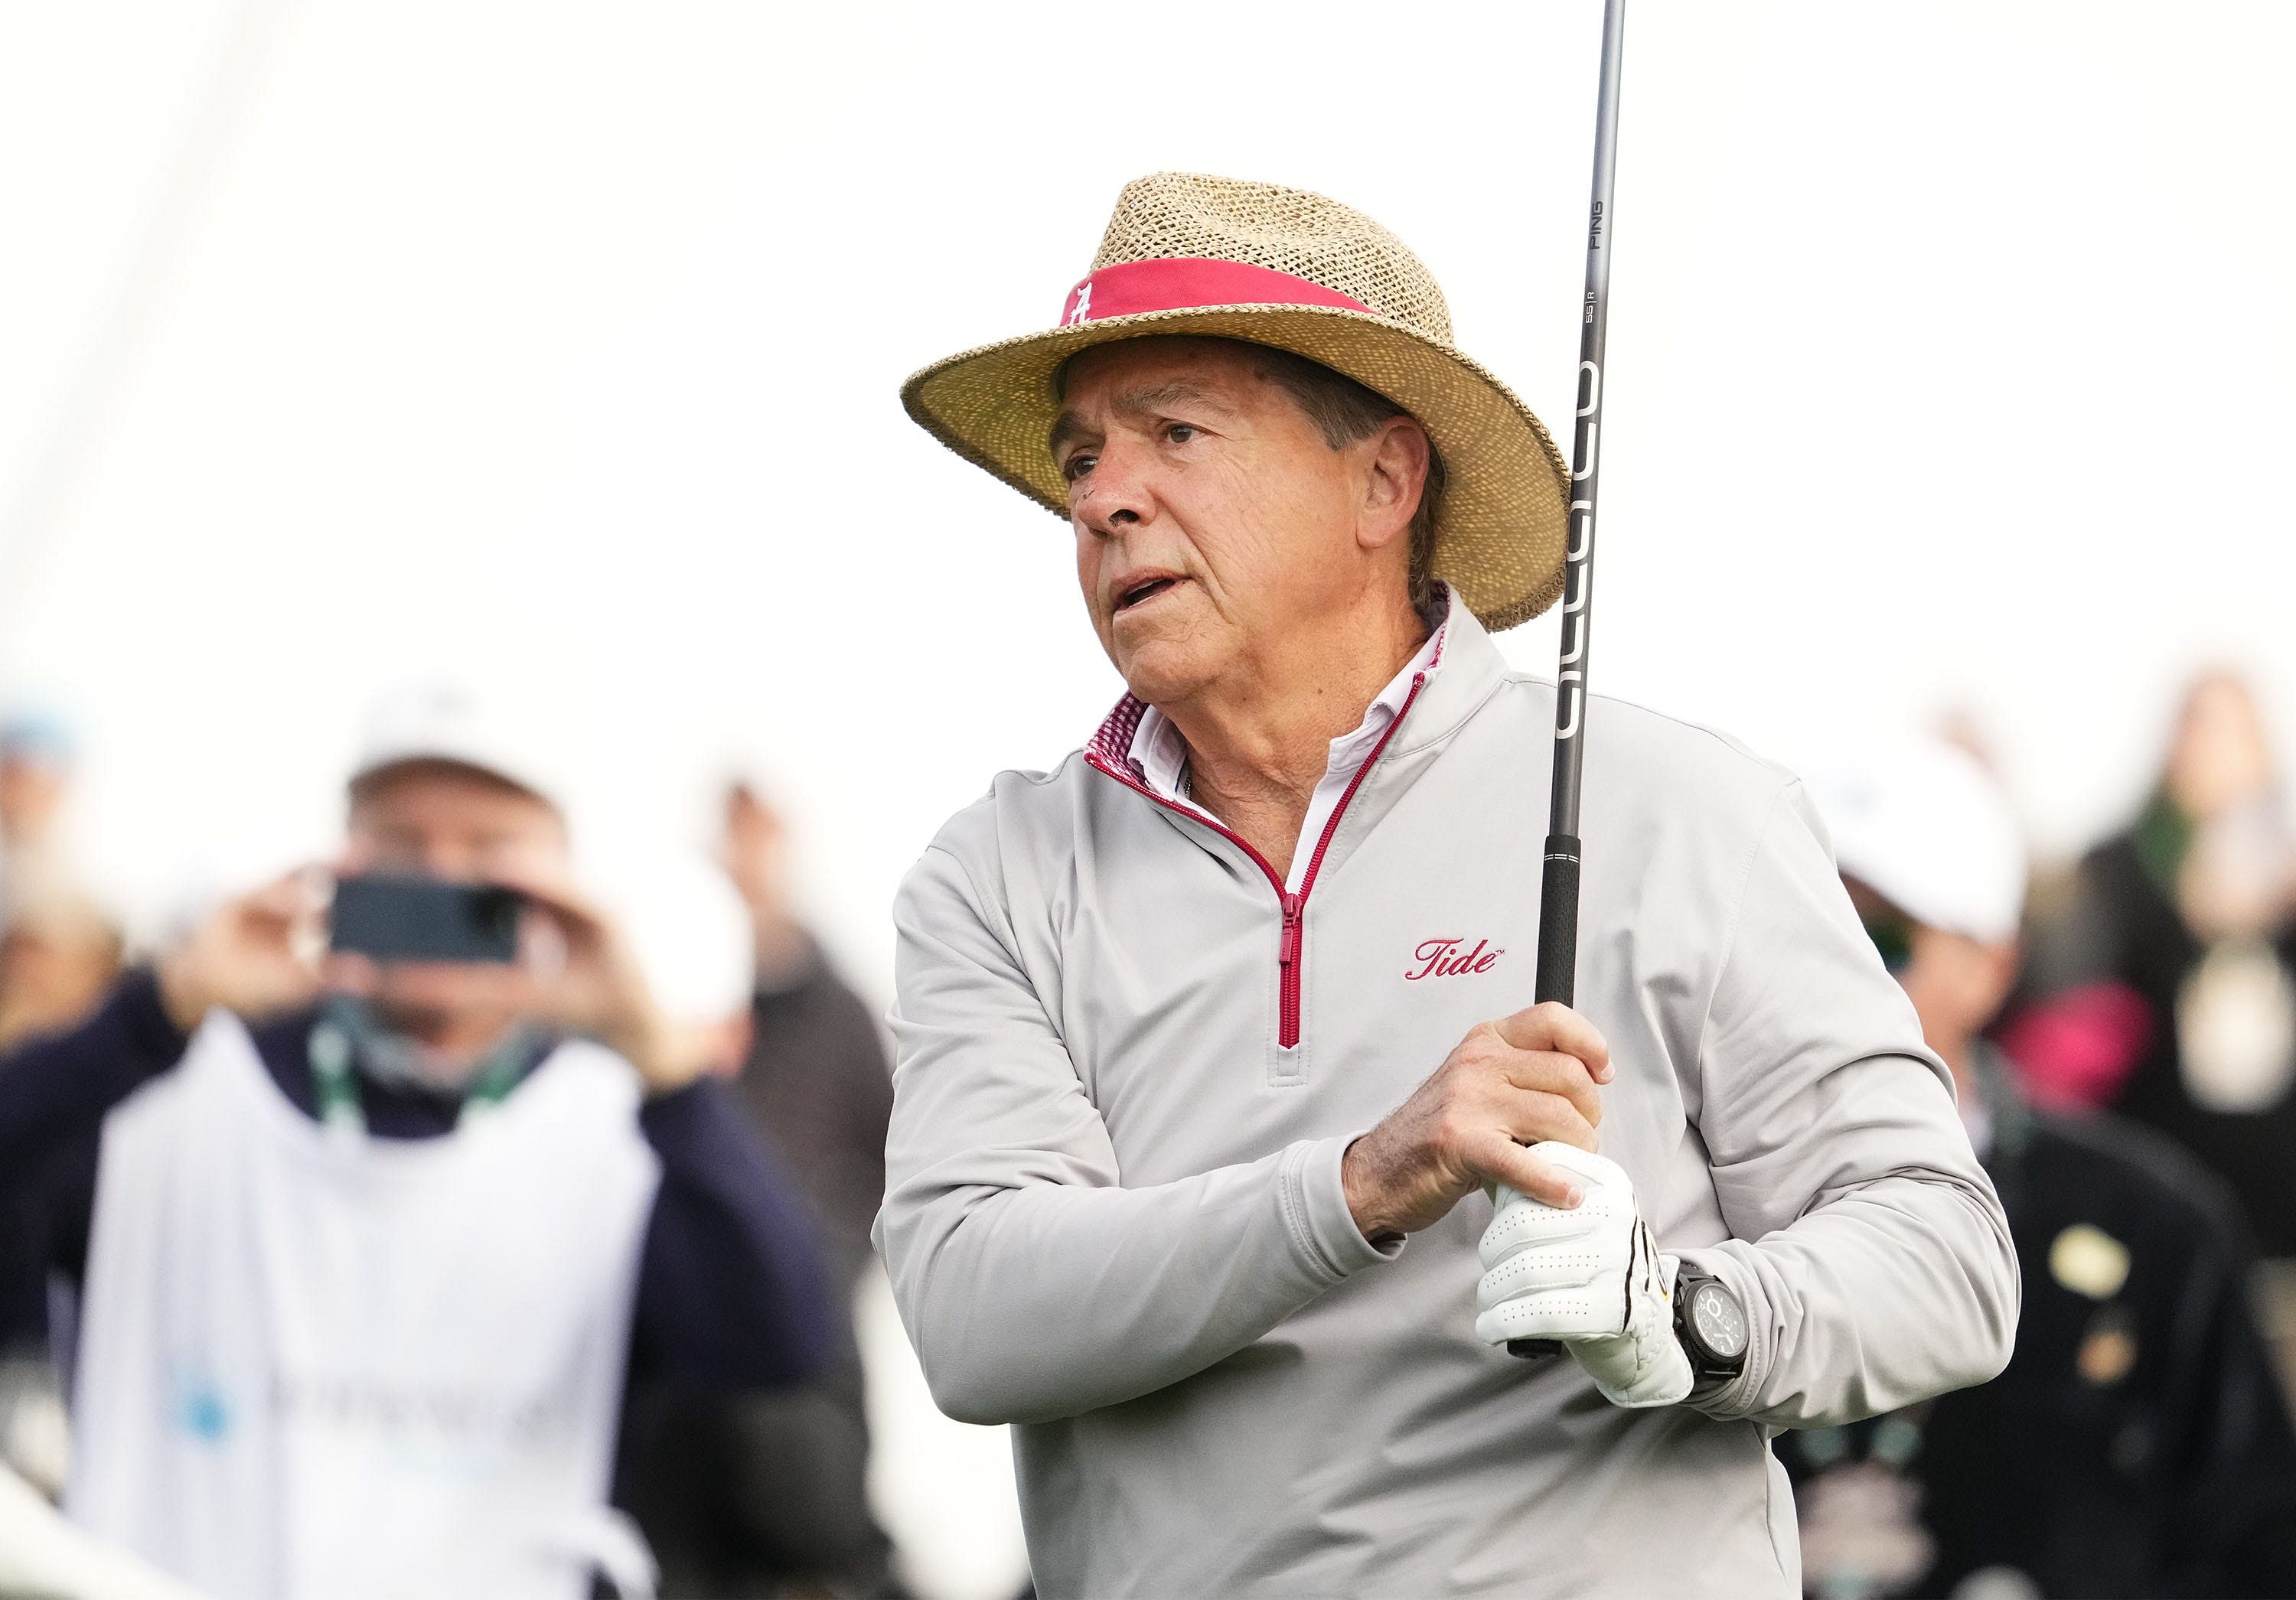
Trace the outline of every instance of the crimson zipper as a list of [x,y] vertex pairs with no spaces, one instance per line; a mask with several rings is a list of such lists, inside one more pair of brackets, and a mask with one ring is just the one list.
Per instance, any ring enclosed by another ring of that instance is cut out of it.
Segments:
[[1209,826],[1241,849],[1264,873],[1278,894],[1281,914],[1278,955],[1279,976],[1279,1046],[1287,1050],[1298,1047],[1301,1030],[1301,974],[1304,963],[1306,901],[1315,884],[1330,844],[1354,797],[1400,726],[1427,680],[1425,672],[1414,674],[1412,686],[1391,722],[1354,775],[1318,838],[1297,894],[1289,891],[1283,875],[1246,840],[1207,814],[1159,794],[1093,751],[1086,753],[1088,762],[1105,775],[1134,789],[1164,808]]

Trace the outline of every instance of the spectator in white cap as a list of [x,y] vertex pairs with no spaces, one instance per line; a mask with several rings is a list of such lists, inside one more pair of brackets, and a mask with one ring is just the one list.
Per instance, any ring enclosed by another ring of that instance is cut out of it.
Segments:
[[1985,1032],[2017,979],[2026,860],[2013,816],[1993,778],[1968,753],[1940,743],[1907,743],[1877,754],[1855,772],[1812,779],[1846,886],[1872,938],[1918,1012],[1927,1043],[1953,1070],[1964,1120],[2004,1202],[2020,1260],[2026,1295],[2014,1355],[1995,1382],[1860,1424],[1781,1435],[1776,1448],[1797,1481],[1808,1592],[1849,1599],[1905,1594],[2284,1596],[2296,1592],[2296,1440],[2246,1298],[2247,1248],[2222,1189],[2185,1156],[2131,1123],[2101,1116],[2070,1119],[2030,1105]]
[[644,1548],[607,1506],[626,1379],[660,1374],[735,1391],[808,1380],[821,1366],[835,1322],[802,1210],[711,1070],[723,1060],[573,881],[567,827],[549,776],[462,698],[429,691],[385,707],[349,784],[348,835],[330,916],[334,952],[314,960],[316,904],[299,878],[231,903],[152,969],[131,972],[90,1022],[5,1064],[0,1116],[0,1181],[38,1184],[49,1258],[81,1294],[69,1511],[82,1525],[171,1573],[224,1596],[580,1598],[602,1571],[626,1595],[651,1585]]
[[2026,853],[2016,825],[1995,783],[1972,754],[1940,742],[1906,742],[1882,749],[1852,769],[1814,776],[1809,782],[1833,839],[1844,882],[1870,936],[1922,1016],[1925,1039],[1955,1072],[1964,1119],[1982,1116],[1982,1097],[1971,1094],[1972,1064],[1981,1031],[1994,1018],[2014,982],[2027,869]]

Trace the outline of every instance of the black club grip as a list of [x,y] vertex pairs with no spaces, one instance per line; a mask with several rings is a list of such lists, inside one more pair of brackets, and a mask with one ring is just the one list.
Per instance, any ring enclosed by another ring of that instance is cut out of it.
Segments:
[[1546,838],[1544,857],[1535,997],[1538,1002],[1557,1001],[1567,1005],[1574,1002],[1581,842],[1574,835],[1551,834]]
[[[1581,841],[1574,836],[1551,833],[1546,841],[1542,877],[1540,929],[1536,976],[1536,997],[1540,1003],[1554,999],[1568,1005],[1574,998]],[[1550,1339],[1510,1340],[1506,1347],[1510,1355],[1525,1359],[1548,1359],[1562,1353],[1561,1343]]]

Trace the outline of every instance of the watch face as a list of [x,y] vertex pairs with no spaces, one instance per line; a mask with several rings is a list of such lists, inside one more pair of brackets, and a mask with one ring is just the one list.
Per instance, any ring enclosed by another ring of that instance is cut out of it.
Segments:
[[1693,1292],[1689,1307],[1692,1324],[1699,1338],[1715,1358],[1733,1361],[1744,1354],[1748,1341],[1748,1329],[1744,1313],[1734,1295],[1719,1283],[1710,1281],[1699,1284]]

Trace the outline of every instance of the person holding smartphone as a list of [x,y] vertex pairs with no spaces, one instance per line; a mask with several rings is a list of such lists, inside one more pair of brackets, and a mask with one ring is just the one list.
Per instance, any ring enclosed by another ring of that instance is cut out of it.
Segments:
[[602,1571],[625,1594],[652,1581],[643,1547],[607,1508],[612,1448],[629,1371],[744,1391],[813,1378],[835,1344],[838,1315],[799,1202],[688,1031],[663,1015],[621,931],[574,885],[565,820],[549,784],[463,700],[430,693],[398,703],[378,720],[353,780],[329,949],[321,898],[300,875],[229,903],[153,966],[130,972],[87,1024],[0,1062],[0,1183],[37,1191],[45,1259],[79,1290],[69,1513],[88,1530],[218,1595],[581,1597]]

